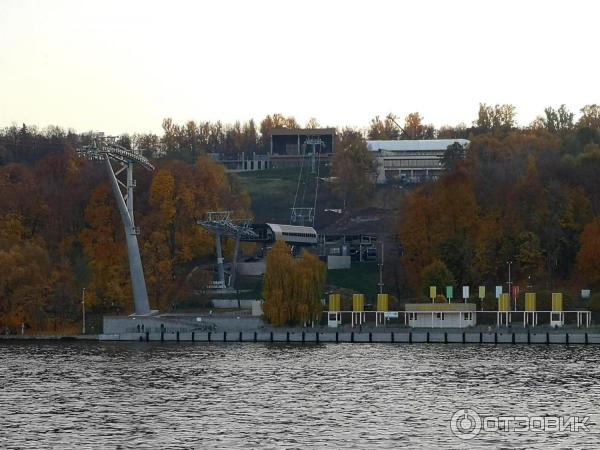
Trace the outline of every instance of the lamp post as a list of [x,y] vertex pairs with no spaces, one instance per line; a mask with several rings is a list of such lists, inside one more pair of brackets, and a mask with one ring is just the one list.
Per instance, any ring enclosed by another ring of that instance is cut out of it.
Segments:
[[85,286],[82,291],[82,334],[85,335],[86,331],[86,326],[85,307]]
[[382,273],[384,261],[384,244],[382,240],[381,245],[381,254],[379,266],[379,292],[383,294],[383,284]]
[[[507,261],[508,269],[508,285],[509,295],[513,296],[512,288],[511,275],[511,269],[512,261],[508,260],[510,261]],[[516,297],[514,300],[514,309],[516,312]]]

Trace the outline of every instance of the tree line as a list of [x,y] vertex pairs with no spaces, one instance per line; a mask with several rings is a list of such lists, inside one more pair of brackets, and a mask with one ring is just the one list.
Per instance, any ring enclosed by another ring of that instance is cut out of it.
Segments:
[[[600,105],[586,105],[577,117],[563,106],[546,108],[541,116],[525,128],[516,126],[516,109],[510,105],[481,105],[472,126],[432,128],[417,112],[407,117],[400,128],[397,117],[375,118],[367,129],[339,129],[332,163],[333,191],[352,209],[369,204],[376,164],[364,138],[379,139],[445,137],[471,139],[471,144],[464,155],[450,148],[444,161],[446,172],[438,182],[425,185],[405,196],[396,228],[404,254],[395,264],[388,262],[386,286],[395,285],[399,295],[421,294],[423,286],[438,278],[458,284],[477,284],[505,279],[507,260],[512,260],[517,283],[534,283],[549,287],[557,283],[600,286],[600,246],[598,242],[600,203]],[[16,328],[23,322],[36,329],[60,327],[78,320],[83,286],[91,309],[100,313],[130,310],[131,296],[123,232],[104,169],[76,156],[75,148],[90,143],[93,135],[49,126],[44,129],[23,125],[0,129],[0,327]],[[224,126],[218,122],[177,125],[165,118],[163,136],[144,134],[121,135],[118,143],[132,149],[143,149],[157,167],[154,173],[137,170],[136,217],[142,232],[140,243],[152,307],[165,310],[174,302],[202,289],[212,274],[198,267],[214,253],[214,240],[195,223],[209,210],[233,210],[241,217],[250,216],[250,199],[236,178],[206,156],[212,152],[264,151],[270,129],[299,127],[294,118],[276,114],[268,116],[256,127],[252,121]],[[301,314],[285,320],[299,320],[308,316]],[[307,126],[319,126],[313,118]]]
[[[24,148],[25,162],[3,163],[0,168],[0,330],[20,328],[23,323],[36,330],[59,330],[72,324],[80,318],[82,291],[84,287],[88,311],[97,314],[130,312],[132,304],[127,257],[122,227],[104,166],[77,157],[74,148],[65,135],[61,143],[62,148],[53,145],[52,138],[42,135],[26,137],[40,147]],[[242,218],[249,214],[250,200],[235,177],[228,175],[223,167],[201,154],[193,164],[167,158],[154,161],[158,168],[152,173],[136,169],[136,224],[143,230],[139,239],[151,306],[164,311],[171,308],[173,303],[204,289],[212,275],[201,263],[210,261],[214,250],[214,238],[195,223],[211,210],[231,210]],[[50,143],[46,156],[37,155],[44,140]],[[231,253],[233,243],[226,243],[225,251]]]
[[394,274],[401,284],[417,295],[425,295],[428,285],[491,285],[506,282],[509,261],[514,282],[522,286],[535,286],[548,290],[561,286],[599,288],[600,284],[600,247],[597,233],[600,229],[600,107],[593,105],[584,107],[579,121],[563,105],[556,109],[550,107],[529,127],[517,129],[510,118],[514,113],[513,108],[488,108],[483,105],[469,137],[471,143],[463,158],[446,158],[446,171],[437,182],[424,185],[406,197],[399,220],[398,234],[403,251],[400,270]]

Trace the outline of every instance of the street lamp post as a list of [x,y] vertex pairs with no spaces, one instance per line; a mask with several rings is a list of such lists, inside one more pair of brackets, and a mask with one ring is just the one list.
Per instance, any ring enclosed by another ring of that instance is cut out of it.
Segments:
[[514,299],[514,309],[516,312],[516,297],[515,299],[512,290],[511,273],[511,269],[512,261],[508,260],[510,261],[507,261],[508,269],[508,285],[509,295],[513,297]]
[[86,331],[86,325],[85,306],[85,288],[84,286],[82,293],[82,334],[85,335]]
[[379,266],[379,292],[383,294],[383,282],[382,275],[384,260],[384,244],[382,240],[381,245],[381,254]]

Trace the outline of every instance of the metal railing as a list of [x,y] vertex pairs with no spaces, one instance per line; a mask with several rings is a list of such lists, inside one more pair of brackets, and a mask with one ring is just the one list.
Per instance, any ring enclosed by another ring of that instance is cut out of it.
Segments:
[[[570,311],[486,311],[464,310],[432,310],[420,311],[322,311],[326,318],[325,323],[329,321],[331,314],[336,316],[330,321],[337,321],[337,325],[349,324],[353,327],[365,324],[369,318],[375,322],[375,326],[390,324],[397,325],[411,326],[411,322],[419,321],[416,327],[426,327],[422,319],[430,320],[429,327],[434,328],[455,327],[446,320],[446,316],[458,316],[454,322],[458,322],[459,327],[477,325],[477,316],[496,317],[496,326],[505,326],[522,323],[523,327],[541,325],[539,321],[539,315],[547,315],[550,320],[542,325],[551,325],[561,326],[567,323],[567,317],[576,319],[575,323],[577,327],[585,326],[586,328],[591,326],[591,311],[580,310]],[[552,314],[559,316],[557,320],[552,320]],[[520,316],[523,320],[515,319]],[[398,319],[391,322],[390,319]]]

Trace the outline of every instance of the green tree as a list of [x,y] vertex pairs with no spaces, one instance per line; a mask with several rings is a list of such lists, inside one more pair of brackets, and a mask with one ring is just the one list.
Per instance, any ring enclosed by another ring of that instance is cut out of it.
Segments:
[[579,128],[583,128],[600,129],[600,105],[596,104],[590,104],[585,106],[580,110],[581,116],[577,124]]
[[430,264],[423,268],[421,275],[422,281],[422,292],[429,296],[429,286],[436,286],[439,291],[447,286],[453,286],[455,283],[455,278],[444,262],[439,259],[435,259]]
[[334,193],[346,203],[351,206],[358,206],[366,200],[374,188],[377,166],[376,160],[372,153],[368,149],[366,142],[359,132],[349,129],[345,129],[338,137],[338,141],[336,145],[336,151],[333,156],[332,161],[332,174],[335,178],[333,186]]
[[541,247],[540,238],[535,233],[525,231],[520,233],[518,239],[519,240],[517,257],[518,267],[522,277],[530,276],[535,280],[544,271],[544,254]]
[[445,170],[450,171],[454,170],[464,159],[466,154],[465,148],[458,142],[454,142],[454,143],[448,146],[442,158],[442,164]]
[[542,120],[542,123],[545,128],[552,133],[561,133],[572,129],[574,125],[573,125],[574,114],[568,110],[563,103],[556,111],[553,107],[548,107],[544,109],[545,116]]

